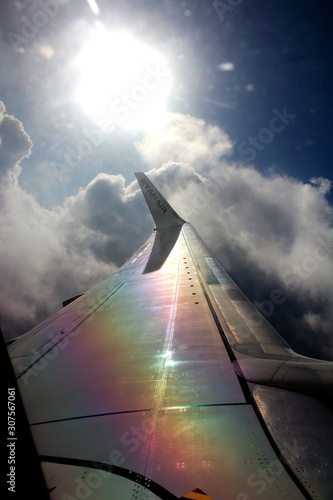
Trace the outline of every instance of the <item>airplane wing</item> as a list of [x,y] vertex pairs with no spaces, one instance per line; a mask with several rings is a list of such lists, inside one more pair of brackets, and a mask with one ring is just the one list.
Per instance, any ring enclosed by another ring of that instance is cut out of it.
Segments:
[[117,272],[10,345],[8,349],[50,497],[61,500],[85,499],[144,500],[192,498],[204,500],[305,499],[330,499],[333,491],[333,413],[330,404],[333,376],[333,363],[306,358],[295,353],[252,305],[209,252],[194,228],[180,217],[143,173],[136,173],[137,178],[156,225],[156,231]]

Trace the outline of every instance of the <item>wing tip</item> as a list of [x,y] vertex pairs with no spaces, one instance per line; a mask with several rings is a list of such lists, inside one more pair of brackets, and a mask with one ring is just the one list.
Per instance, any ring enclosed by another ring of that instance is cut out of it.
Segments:
[[136,178],[140,187],[152,216],[156,224],[156,229],[161,229],[177,225],[182,225],[187,222],[180,217],[154,185],[143,172],[134,172]]

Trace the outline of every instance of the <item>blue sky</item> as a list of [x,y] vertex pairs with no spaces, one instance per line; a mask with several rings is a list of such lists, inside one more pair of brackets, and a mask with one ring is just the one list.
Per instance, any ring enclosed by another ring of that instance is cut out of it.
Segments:
[[[1,121],[1,198],[2,324],[7,338],[23,332],[59,308],[62,300],[91,286],[118,267],[149,234],[152,225],[134,180],[134,171],[148,171],[160,190],[168,195],[178,211],[196,225],[216,257],[297,351],[333,359],[332,334],[332,197],[331,193],[332,79],[329,1],[305,1],[299,6],[283,0],[268,3],[262,0],[117,2],[100,0],[94,14],[94,4],[75,0],[52,0],[7,2],[2,5],[0,99],[6,108]],[[110,79],[110,93],[131,119],[138,109],[138,121],[148,117],[147,101],[157,108],[162,100],[156,91],[169,90],[162,124],[145,128],[113,124],[105,96],[99,117],[91,111],[103,96],[98,77],[92,90],[78,102],[77,94],[83,69],[93,76],[98,55]],[[105,33],[126,32],[135,42],[124,52],[126,41],[104,42],[103,51],[77,69],[76,59],[98,28]],[[135,85],[124,80],[127,70],[136,65],[130,56],[143,45],[162,57],[163,63],[148,62]],[[271,301],[277,288],[285,299],[279,305]],[[132,97],[132,102],[124,103],[122,85]],[[117,57],[122,60],[121,70],[116,64]]]

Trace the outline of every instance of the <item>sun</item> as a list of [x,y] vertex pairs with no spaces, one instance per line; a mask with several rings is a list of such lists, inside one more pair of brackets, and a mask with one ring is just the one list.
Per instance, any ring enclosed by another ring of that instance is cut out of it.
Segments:
[[99,24],[97,29],[86,43],[75,60],[79,78],[76,96],[77,101],[84,111],[93,119],[98,121],[106,118],[121,126],[126,127],[145,130],[154,127],[160,123],[166,112],[166,107],[172,84],[171,74],[165,58],[155,50],[136,39],[130,34],[126,32],[109,32]]

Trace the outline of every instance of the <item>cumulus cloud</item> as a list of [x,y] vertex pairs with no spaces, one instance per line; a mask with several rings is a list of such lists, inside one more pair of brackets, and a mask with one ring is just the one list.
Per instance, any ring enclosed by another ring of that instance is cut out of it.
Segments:
[[[321,178],[311,180],[309,184],[281,175],[266,176],[254,168],[230,161],[232,143],[226,134],[217,127],[190,116],[171,113],[164,128],[147,134],[135,147],[147,165],[149,177],[172,203],[180,216],[193,223],[214,255],[292,346],[300,352],[333,359],[332,325],[333,321],[333,248],[332,209],[325,197],[331,182]],[[0,186],[2,209],[0,218],[3,231],[0,246],[1,277],[0,296],[2,322],[7,337],[14,336],[31,327],[60,307],[61,300],[85,290],[110,274],[148,237],[153,224],[135,180],[127,186],[123,176],[99,173],[87,186],[83,186],[56,208],[48,211],[20,186],[18,175],[9,176],[10,181]],[[18,123],[5,139],[7,145],[14,141],[14,132],[18,144],[24,144],[6,165],[5,171],[17,171],[17,162],[28,154],[32,143]],[[275,290],[279,291],[280,302],[273,301]]]
[[199,166],[215,164],[220,157],[232,152],[232,143],[229,137],[220,128],[215,125],[207,124],[204,120],[195,118],[189,115],[183,115],[179,113],[170,113],[166,122],[162,127],[157,129],[146,135],[145,139],[137,143],[137,149],[144,157],[149,167],[155,167],[167,162],[178,161],[201,164]]
[[[70,230],[71,219],[66,216],[63,208],[53,211],[46,210],[29,194],[22,190],[15,179],[6,187],[4,210],[1,215],[1,227],[5,228],[0,243],[0,270],[2,279],[0,288],[1,318],[3,329],[7,337],[15,336],[30,328],[60,307],[62,300],[91,286],[97,280],[104,278],[107,272],[112,272],[112,266],[97,261],[86,242],[89,235],[81,231],[79,226],[75,232]],[[76,247],[72,248],[75,241]]]
[[24,130],[22,123],[13,116],[7,114],[4,104],[0,100],[0,172],[4,173],[16,166],[22,159],[29,156],[31,151],[32,142]]
[[137,249],[139,245],[143,243],[143,234],[149,235],[152,224],[145,210],[144,203],[134,182],[130,186],[126,186],[124,177],[120,175],[112,175],[100,173],[84,188],[80,189],[78,193],[67,199],[63,208],[63,219],[66,230],[66,239],[69,240],[71,234],[86,234],[85,243],[96,258],[104,262],[119,265]]

